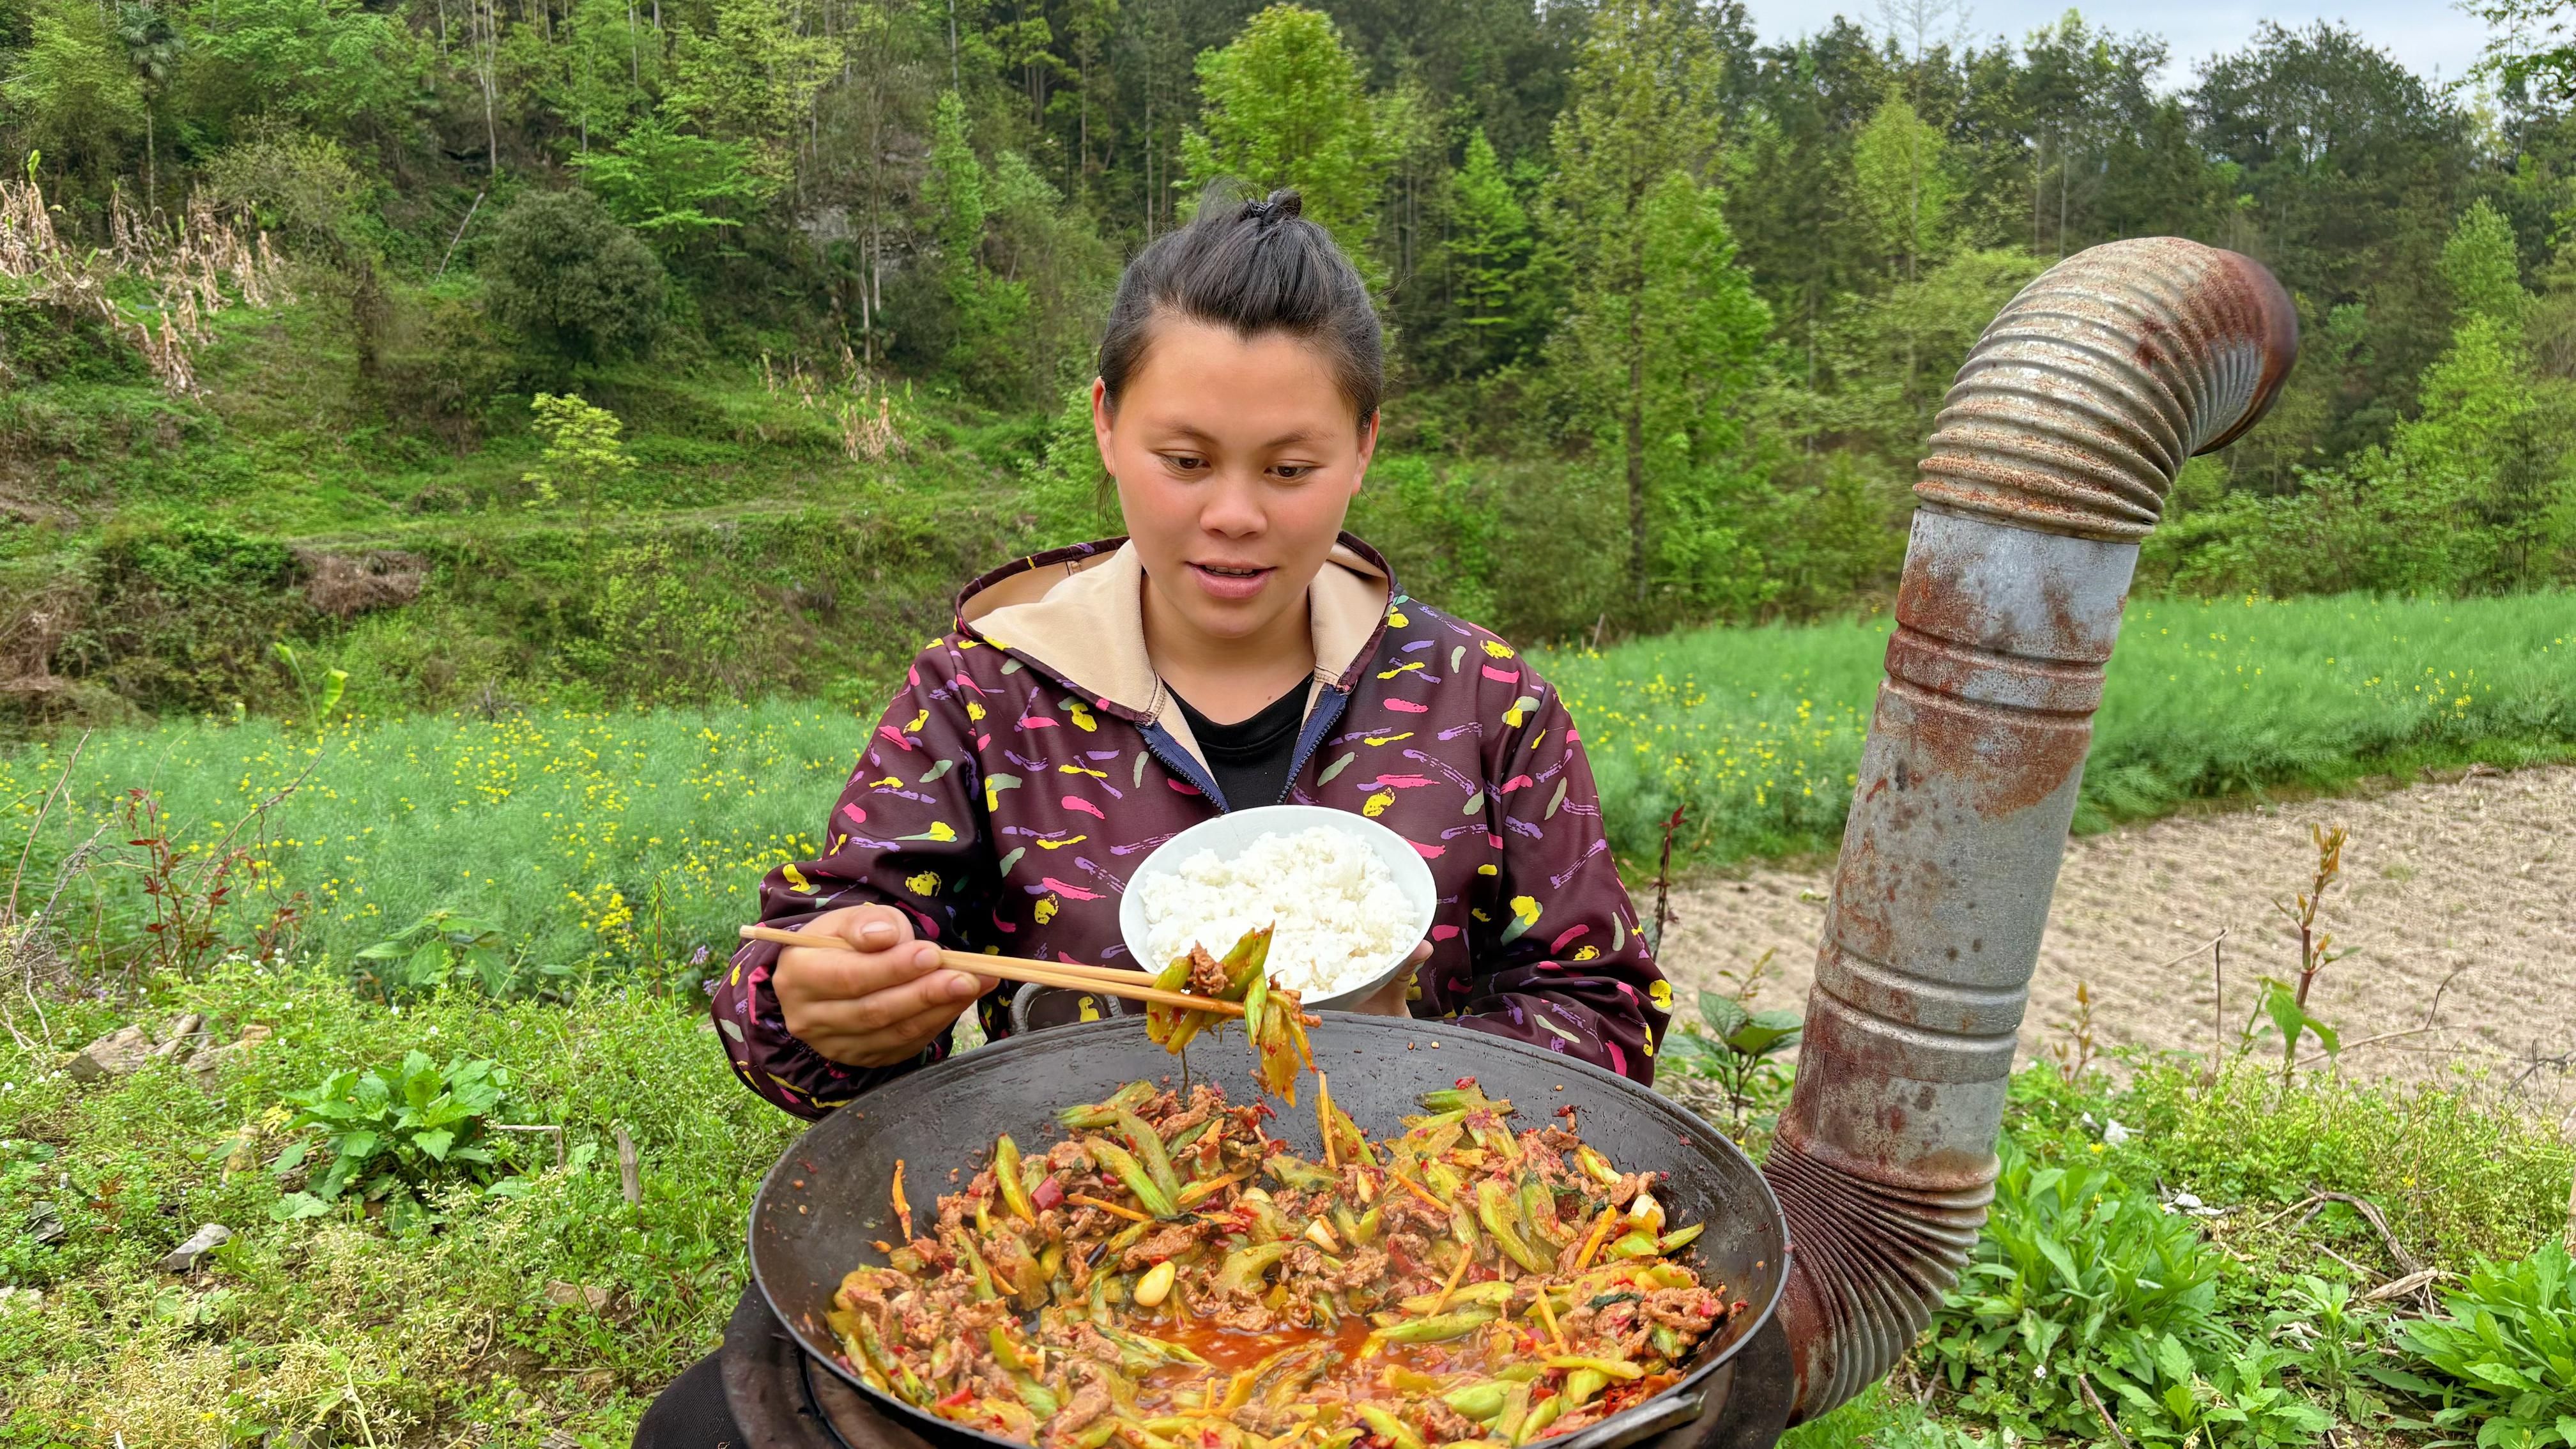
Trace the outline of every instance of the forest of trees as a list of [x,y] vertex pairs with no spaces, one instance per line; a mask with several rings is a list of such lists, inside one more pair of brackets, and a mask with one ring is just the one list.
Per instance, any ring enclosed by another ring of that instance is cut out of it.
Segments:
[[[2180,233],[2261,257],[2297,296],[2307,346],[2287,397],[2246,444],[2189,470],[2146,563],[2149,583],[2188,590],[2493,592],[2576,581],[2576,113],[2546,65],[2502,66],[2493,92],[2435,88],[2348,28],[2262,29],[2245,49],[2174,67],[2162,41],[2068,15],[2027,37],[1979,37],[1947,0],[1898,0],[1788,45],[1762,45],[1733,0],[1326,0],[1318,9],[1235,0],[0,0],[0,167],[44,196],[61,238],[107,248],[122,225],[203,203],[248,218],[327,285],[361,369],[379,368],[379,337],[407,337],[406,374],[379,385],[387,425],[458,439],[452,417],[495,386],[559,391],[619,359],[834,355],[966,411],[1059,420],[1030,505],[1063,534],[1095,525],[1085,437],[1064,418],[1120,260],[1220,188],[1297,187],[1380,289],[1396,369],[1383,527],[1440,534],[1447,586],[1472,598],[1497,593],[1496,518],[1558,512],[1597,568],[1537,628],[1814,613],[1882,587],[1901,549],[1907,476],[1955,362],[1996,307],[2057,257],[2118,236]],[[0,327],[0,390],[42,360],[12,356]]]

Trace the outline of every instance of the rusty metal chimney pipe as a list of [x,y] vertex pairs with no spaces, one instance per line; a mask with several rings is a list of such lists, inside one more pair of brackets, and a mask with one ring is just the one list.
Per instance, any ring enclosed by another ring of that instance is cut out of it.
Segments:
[[2006,306],[1972,349],[1945,401],[1916,489],[1918,500],[1887,659],[1827,913],[1795,1088],[1765,1168],[1791,1224],[1791,1279],[1781,1310],[1795,1361],[1800,1422],[1848,1400],[1886,1372],[1920,1332],[1972,1251],[1993,1194],[1996,1142],[2016,1040],[2136,554],[2184,460],[2234,440],[2268,408],[2296,356],[2296,316],[2287,294],[2258,262],[2188,241],[2163,237],[2097,246],[2055,265]]

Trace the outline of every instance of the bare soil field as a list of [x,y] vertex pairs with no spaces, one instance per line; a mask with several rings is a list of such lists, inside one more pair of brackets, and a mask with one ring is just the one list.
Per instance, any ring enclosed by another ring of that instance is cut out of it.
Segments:
[[[2259,977],[2296,978],[2298,932],[2273,904],[2305,888],[2316,861],[2310,826],[2348,826],[2342,882],[2327,893],[2318,926],[2352,954],[2326,968],[2311,993],[2311,1012],[2340,1031],[2346,1050],[2335,1068],[2353,1076],[2471,1080],[2476,1091],[2561,1119],[2576,1117],[2576,768],[2552,767],[2501,773],[2479,766],[2463,776],[2349,797],[2285,802],[2169,820],[2072,841],[2064,863],[2021,1037],[2024,1059],[2069,1041],[2079,982],[2089,987],[2096,1042],[2209,1054],[2219,1032],[2210,941],[2224,929],[2224,1032],[2231,1045],[2257,1001]],[[1804,1005],[1825,908],[1830,862],[1807,869],[1758,869],[1740,878],[1699,878],[1676,888],[1665,967],[1688,1005],[1691,987],[1733,990],[1721,972],[1743,972],[1768,949],[1777,953],[1756,999],[1764,1006]]]

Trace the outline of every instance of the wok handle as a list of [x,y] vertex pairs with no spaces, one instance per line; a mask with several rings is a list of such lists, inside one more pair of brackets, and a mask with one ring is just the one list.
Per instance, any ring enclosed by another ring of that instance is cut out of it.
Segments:
[[1563,1442],[1563,1449],[1621,1449],[1661,1435],[1703,1415],[1706,1399],[1705,1388],[1673,1397],[1649,1409],[1638,1411],[1633,1419],[1622,1424],[1605,1423],[1587,1434],[1578,1434]]

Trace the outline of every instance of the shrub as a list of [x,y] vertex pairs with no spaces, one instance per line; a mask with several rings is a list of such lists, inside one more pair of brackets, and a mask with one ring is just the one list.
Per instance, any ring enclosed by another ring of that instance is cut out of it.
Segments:
[[271,1172],[283,1179],[304,1168],[318,1146],[326,1158],[305,1189],[286,1194],[270,1211],[278,1221],[321,1216],[353,1188],[364,1202],[382,1203],[395,1228],[423,1215],[430,1188],[453,1181],[488,1182],[499,1172],[487,1127],[498,1115],[511,1074],[491,1061],[453,1058],[442,1068],[423,1052],[412,1050],[396,1070],[338,1070],[314,1087],[287,1095],[283,1104],[296,1110],[287,1130],[318,1129],[319,1136],[290,1143],[272,1163]]
[[482,264],[492,313],[540,348],[569,363],[589,363],[645,350],[660,319],[666,283],[660,260],[587,191],[533,192],[514,204],[498,223]]

